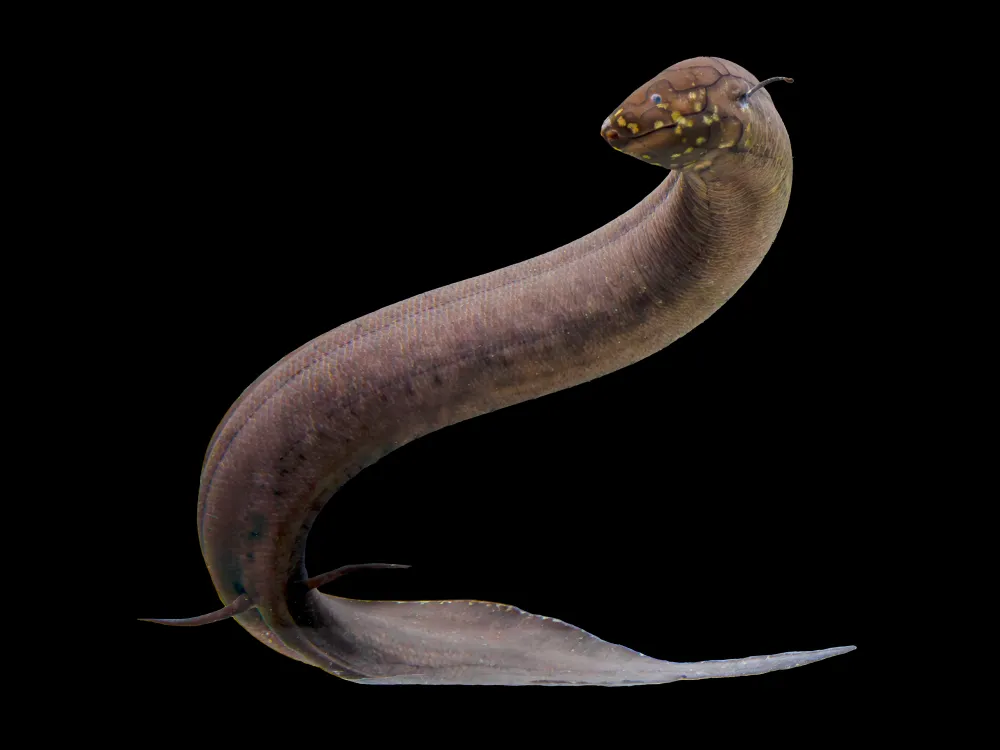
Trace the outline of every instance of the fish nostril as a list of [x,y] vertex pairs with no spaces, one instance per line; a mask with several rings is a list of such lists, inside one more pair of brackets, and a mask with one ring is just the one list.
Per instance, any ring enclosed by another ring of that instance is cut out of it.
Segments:
[[604,134],[607,140],[612,141],[619,139],[619,134],[617,130],[613,129],[609,129]]

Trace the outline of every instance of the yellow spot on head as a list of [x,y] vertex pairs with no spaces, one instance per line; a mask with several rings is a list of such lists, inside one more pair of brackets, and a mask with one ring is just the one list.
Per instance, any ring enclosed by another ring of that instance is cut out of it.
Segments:
[[703,116],[703,120],[706,125],[711,125],[713,121],[712,117],[710,116]]
[[731,141],[726,141],[728,142],[719,143],[718,148],[729,148],[733,146],[735,142]]
[[656,162],[652,162],[650,163],[656,166],[663,166],[660,163]]
[[626,120],[622,117],[619,116],[616,121],[619,126],[621,127],[625,127],[626,125]]
[[654,124],[654,129],[659,129],[665,126],[665,123],[661,120],[657,120]]
[[621,108],[615,112],[613,116],[613,117],[617,117],[619,115],[623,112],[623,108]]
[[666,103],[660,103],[656,105],[657,107],[665,110],[669,110],[669,105]]
[[671,117],[674,122],[678,122],[678,121],[683,119],[683,114],[682,116],[679,112],[673,111],[671,113]]
[[689,93],[689,99],[694,100],[698,98],[698,94],[696,91],[692,91],[690,92]]
[[682,153],[686,154],[690,153],[694,150],[693,147],[689,147]]
[[677,158],[681,156],[681,154],[679,153],[674,153],[676,154],[671,154],[671,158]]
[[705,137],[698,137],[696,140],[696,145],[701,145],[705,143],[706,139]]
[[638,124],[636,123],[628,123],[628,129],[629,129],[634,133],[632,134],[637,134],[639,130],[640,129]]
[[643,153],[642,158],[647,160],[651,159],[651,156],[644,154]]

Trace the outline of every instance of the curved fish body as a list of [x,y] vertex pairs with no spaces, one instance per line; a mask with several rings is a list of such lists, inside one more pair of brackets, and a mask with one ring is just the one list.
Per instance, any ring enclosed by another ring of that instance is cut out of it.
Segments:
[[627,685],[755,674],[793,667],[849,651],[852,647],[699,663],[668,663],[604,641],[572,625],[501,604],[478,601],[387,602],[346,599],[321,593],[316,587],[342,572],[310,578],[304,566],[304,549],[312,522],[340,486],[388,452],[442,427],[600,377],[658,352],[717,311],[753,273],[776,237],[789,201],[793,161],[787,133],[766,89],[744,68],[716,58],[698,58],[674,65],[634,93],[603,123],[602,136],[622,152],[671,170],[661,185],[630,211],[592,233],[545,255],[413,297],[335,328],[282,359],[248,388],[225,416],[210,444],[203,470],[197,517],[203,554],[225,610],[174,624],[194,624],[233,616],[256,638],[283,654],[349,680],[371,684]]

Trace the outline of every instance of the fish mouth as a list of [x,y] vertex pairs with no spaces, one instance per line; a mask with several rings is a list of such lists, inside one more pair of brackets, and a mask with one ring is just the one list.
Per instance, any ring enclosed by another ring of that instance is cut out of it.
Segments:
[[666,126],[666,124],[659,128],[652,128],[633,135],[628,138],[628,140],[636,140],[644,138],[647,136],[652,134],[676,129],[677,123],[672,123]]
[[[677,123],[670,123],[658,128],[654,127],[633,134],[632,132],[626,129],[624,131],[620,129],[612,127],[608,128],[602,133],[611,145],[616,147],[623,148],[631,144],[636,144],[640,143],[651,135],[668,132],[676,130]],[[611,136],[612,131],[615,135]]]
[[676,122],[659,128],[652,128],[635,134],[608,141],[612,146],[623,152],[631,153],[672,146],[676,139]]

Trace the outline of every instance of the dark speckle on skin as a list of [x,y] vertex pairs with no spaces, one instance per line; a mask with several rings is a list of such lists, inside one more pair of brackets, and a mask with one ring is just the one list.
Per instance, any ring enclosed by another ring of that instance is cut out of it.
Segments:
[[251,527],[248,533],[248,539],[255,540],[261,538],[263,534],[266,521],[264,517],[260,515],[256,515],[251,520]]

